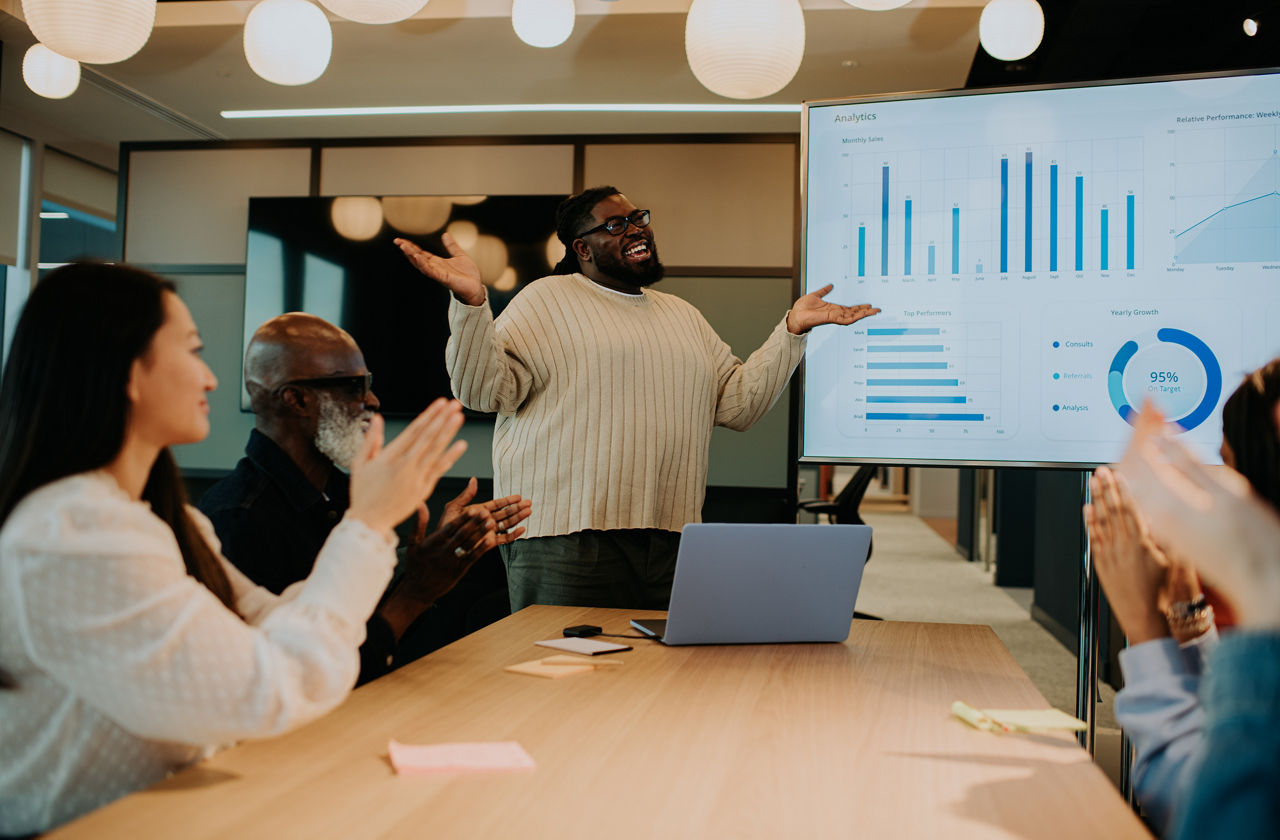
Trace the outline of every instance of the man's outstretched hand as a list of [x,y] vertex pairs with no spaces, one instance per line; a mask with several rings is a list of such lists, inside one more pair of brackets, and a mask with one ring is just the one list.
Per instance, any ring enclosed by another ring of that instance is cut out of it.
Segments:
[[449,233],[445,232],[442,236],[442,243],[450,255],[447,259],[432,254],[406,239],[398,238],[394,241],[414,267],[426,276],[435,280],[448,289],[462,302],[471,306],[477,306],[484,302],[485,292],[478,267]]
[[824,287],[801,297],[795,303],[787,316],[787,330],[793,334],[802,335],[814,327],[827,324],[850,325],[862,319],[879,313],[881,310],[868,304],[846,306],[823,300],[833,290],[834,286],[830,284]]

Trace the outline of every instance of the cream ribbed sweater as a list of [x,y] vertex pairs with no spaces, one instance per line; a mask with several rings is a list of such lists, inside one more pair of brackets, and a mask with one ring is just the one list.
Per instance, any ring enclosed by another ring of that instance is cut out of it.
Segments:
[[468,409],[498,413],[493,442],[495,497],[516,493],[533,501],[533,512],[526,524],[528,537],[563,535],[586,529],[648,528],[678,531],[687,523],[699,521],[705,492],[712,426],[746,430],[772,407],[802,355],[806,338],[788,333],[784,319],[755,353],[741,363],[694,306],[678,297],[649,289],[639,296],[610,291],[577,274],[542,278],[521,291],[495,322],[487,302],[472,308],[452,297],[446,362],[455,394]]

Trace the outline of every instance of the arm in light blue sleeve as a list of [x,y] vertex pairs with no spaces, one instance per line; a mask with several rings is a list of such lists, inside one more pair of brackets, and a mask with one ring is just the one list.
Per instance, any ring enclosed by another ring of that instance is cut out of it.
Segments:
[[1201,762],[1186,800],[1175,815],[1173,836],[1177,838],[1249,840],[1280,837],[1280,632],[1273,631],[1239,631],[1225,637],[1214,652],[1202,695],[1205,717]]
[[1207,648],[1216,643],[1216,636],[1180,648],[1172,638],[1153,640],[1123,650],[1119,656],[1126,683],[1115,699],[1115,716],[1132,740],[1136,751],[1132,776],[1136,796],[1158,833],[1163,835],[1169,827],[1174,807],[1185,794],[1200,752],[1204,713],[1198,697],[1201,680],[1201,664]]

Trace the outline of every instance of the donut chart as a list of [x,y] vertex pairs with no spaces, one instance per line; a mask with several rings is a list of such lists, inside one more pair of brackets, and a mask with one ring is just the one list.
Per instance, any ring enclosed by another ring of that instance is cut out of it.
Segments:
[[1108,374],[1108,393],[1113,406],[1121,418],[1132,426],[1137,413],[1132,404],[1150,398],[1156,401],[1171,420],[1185,431],[1195,429],[1212,415],[1222,392],[1222,376],[1221,367],[1214,353],[1201,339],[1189,332],[1174,328],[1161,328],[1124,343],[1113,359]]

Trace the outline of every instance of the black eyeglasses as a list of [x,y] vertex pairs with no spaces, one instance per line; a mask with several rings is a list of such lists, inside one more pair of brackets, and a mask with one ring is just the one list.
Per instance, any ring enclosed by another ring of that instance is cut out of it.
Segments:
[[362,399],[372,392],[372,386],[373,376],[371,372],[362,375],[323,377],[292,380],[281,384],[277,390],[290,386],[298,386],[337,390],[344,396],[351,399]]
[[610,217],[601,224],[579,233],[577,239],[602,230],[614,236],[623,234],[629,224],[639,229],[646,228],[650,222],[650,209],[639,209],[626,216],[618,216]]

